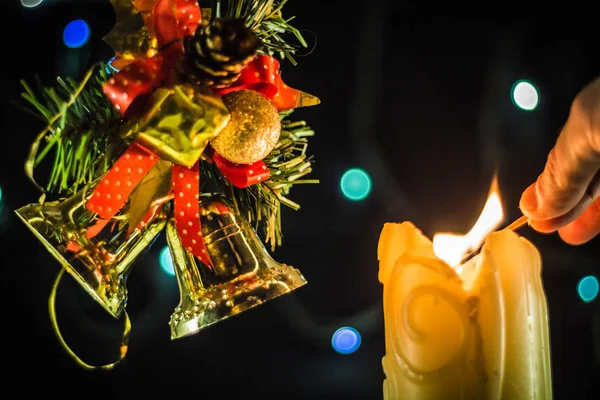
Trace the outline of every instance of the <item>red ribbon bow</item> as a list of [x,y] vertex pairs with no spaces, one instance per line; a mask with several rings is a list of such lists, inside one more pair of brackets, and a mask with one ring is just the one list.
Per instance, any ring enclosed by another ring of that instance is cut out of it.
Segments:
[[193,35],[195,31],[201,22],[201,10],[195,0],[159,0],[155,3],[152,13],[152,22],[157,41],[157,45],[160,50],[155,56],[147,58],[139,58],[128,65],[107,82],[103,88],[105,93],[121,114],[125,115],[134,101],[142,95],[149,93],[155,88],[162,85],[177,62],[183,54],[183,46],[181,39]]
[[243,69],[240,76],[231,86],[217,91],[218,94],[223,95],[236,90],[255,90],[267,97],[272,101],[279,111],[282,111],[296,108],[300,101],[301,91],[288,86],[282,81],[279,61],[272,57],[267,55],[259,55]]
[[[201,10],[195,0],[158,0],[153,7],[151,20],[160,51],[152,57],[136,59],[112,77],[104,86],[104,92],[123,116],[134,114],[137,107],[132,107],[135,101],[143,101],[143,95],[149,94],[152,90],[166,84],[170,74],[183,53],[182,39],[193,34],[201,22]],[[134,142],[107,172],[87,203],[86,207],[107,221],[124,208],[130,195],[159,159],[153,152]],[[192,168],[172,164],[172,189],[174,200],[174,215],[178,232],[184,247],[208,266],[212,265],[203,241],[199,215],[200,169],[198,161]],[[293,108],[297,105],[301,92],[286,85],[281,79],[278,60],[266,55],[259,55],[247,66],[233,86],[217,91],[219,95],[242,89],[258,91],[272,101],[279,111]],[[229,162],[209,147],[208,153],[222,173],[234,186],[243,188],[269,178],[269,170],[261,160],[251,165],[241,165]]]
[[[153,7],[151,20],[160,51],[152,57],[136,59],[116,74],[103,87],[105,93],[120,113],[125,116],[131,114],[132,104],[142,96],[163,85],[183,52],[182,38],[193,34],[201,22],[201,10],[195,0],[158,0]],[[154,153],[134,142],[115,163],[95,189],[86,207],[107,221],[125,207],[132,192],[153,167],[159,159]],[[174,196],[174,215],[177,227],[183,246],[207,265],[212,266],[211,261],[207,254],[202,237],[199,214],[199,161],[191,169],[176,164],[172,164],[172,189]]]

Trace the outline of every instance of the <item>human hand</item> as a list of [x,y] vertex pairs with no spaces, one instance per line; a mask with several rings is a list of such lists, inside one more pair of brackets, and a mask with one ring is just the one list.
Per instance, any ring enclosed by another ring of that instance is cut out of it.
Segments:
[[531,227],[542,233],[551,233],[556,231],[565,242],[574,245],[586,243],[600,233],[600,78],[587,85],[577,96],[571,106],[569,117],[559,136],[556,144],[549,154],[544,170],[537,180],[523,192],[520,202],[520,208],[529,219]]

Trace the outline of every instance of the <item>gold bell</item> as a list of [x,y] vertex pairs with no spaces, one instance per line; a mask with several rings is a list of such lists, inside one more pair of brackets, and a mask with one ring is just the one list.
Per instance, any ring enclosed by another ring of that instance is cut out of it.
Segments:
[[254,307],[304,285],[306,281],[300,272],[293,267],[278,263],[272,258],[255,232],[245,219],[234,213],[221,196],[212,196],[200,201],[200,215],[203,238],[213,266],[209,267],[196,259],[190,252],[184,249],[180,241],[174,219],[170,219],[167,224],[166,233],[180,290],[180,303],[170,318],[171,340],[191,335],[215,323]]
[[[169,210],[168,204],[164,204],[143,228],[128,232],[128,223],[121,221],[111,221],[102,228],[93,224],[97,222],[96,214],[86,209],[86,203],[92,193],[86,188],[76,194],[62,201],[29,204],[15,211],[17,215],[38,238],[48,250],[88,293],[96,301],[114,317],[119,318],[125,307],[127,298],[126,279],[137,256],[152,243],[165,226]],[[90,238],[90,229],[102,229]]]

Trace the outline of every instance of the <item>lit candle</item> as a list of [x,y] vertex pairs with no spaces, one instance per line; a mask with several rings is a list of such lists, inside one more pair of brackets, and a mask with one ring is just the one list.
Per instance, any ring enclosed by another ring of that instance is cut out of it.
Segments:
[[[410,222],[385,224],[378,244],[379,279],[383,286],[386,353],[382,361],[386,378],[383,385],[384,399],[421,400],[447,399],[548,400],[552,398],[547,304],[541,280],[541,259],[538,251],[530,242],[507,229],[492,233],[504,218],[498,189],[495,182],[481,216],[467,235],[436,234],[432,242]],[[464,257],[479,248],[483,242],[482,252],[463,264]]]

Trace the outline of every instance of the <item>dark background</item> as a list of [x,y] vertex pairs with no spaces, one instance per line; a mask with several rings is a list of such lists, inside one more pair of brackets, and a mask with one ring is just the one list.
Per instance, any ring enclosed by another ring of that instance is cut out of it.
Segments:
[[[265,398],[381,399],[383,374],[380,361],[385,352],[376,245],[384,222],[410,220],[430,235],[438,231],[467,232],[481,211],[493,173],[497,170],[508,222],[517,217],[520,192],[538,176],[578,90],[598,74],[600,65],[597,24],[584,8],[571,18],[565,13],[552,18],[544,11],[525,13],[521,7],[480,18],[472,11],[416,5],[410,2],[373,0],[366,2],[291,0],[284,10],[286,16],[296,15],[295,25],[316,48],[295,67],[283,62],[286,83],[322,98],[321,106],[296,111],[317,130],[308,150],[316,157],[314,176],[321,184],[293,188],[291,198],[302,205],[302,210],[284,212],[284,245],[274,253],[274,258],[301,269],[309,285],[188,338],[170,341],[168,320],[179,300],[176,280],[162,272],[157,259],[164,237],[139,259],[128,281],[129,301],[127,309],[133,324],[129,353],[124,363],[109,373],[80,370],[64,352],[55,337],[48,318],[47,298],[59,266],[11,211],[39,198],[23,173],[23,164],[31,141],[42,126],[8,102],[18,99],[20,78],[31,81],[37,73],[44,84],[52,85],[57,75],[79,77],[91,64],[114,56],[102,39],[115,22],[109,0],[48,1],[38,9],[24,9],[17,0],[5,0],[2,5],[3,25],[2,124],[0,147],[0,181],[3,203],[0,243],[3,345],[1,381],[20,398],[37,393],[65,398],[130,398],[137,395],[210,398],[260,397]],[[578,297],[576,286],[581,277],[600,272],[598,239],[580,247],[568,247],[555,235],[542,236],[526,228],[520,231],[540,249],[544,262],[543,277],[550,313],[553,377],[555,399],[598,399],[600,388],[600,316],[598,301],[586,304]],[[63,333],[73,348],[90,362],[108,362],[115,358],[122,323],[111,319],[68,277],[58,291],[57,308]],[[348,202],[338,189],[342,172],[352,167],[364,168],[372,177],[373,193],[363,202]],[[510,101],[510,88],[517,79],[529,79],[540,89],[540,106],[532,113],[517,109]],[[92,28],[91,41],[83,49],[67,50],[60,39],[65,25],[74,18],[86,19]],[[362,333],[362,347],[352,355],[338,355],[330,346],[331,334],[344,324],[356,327]]]

